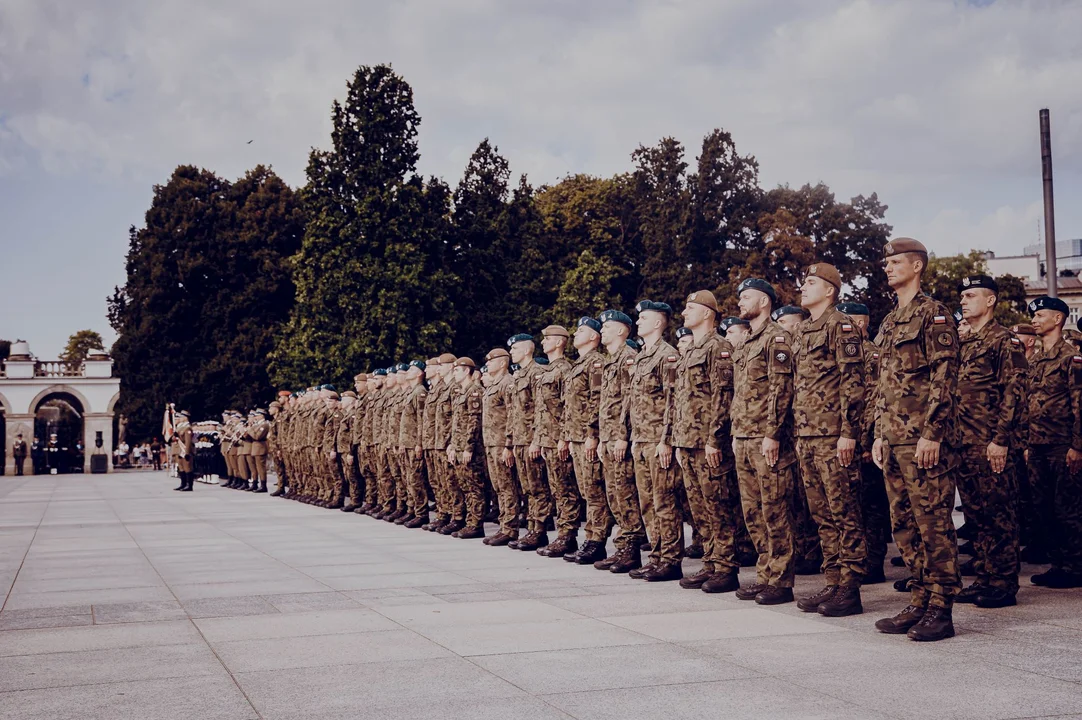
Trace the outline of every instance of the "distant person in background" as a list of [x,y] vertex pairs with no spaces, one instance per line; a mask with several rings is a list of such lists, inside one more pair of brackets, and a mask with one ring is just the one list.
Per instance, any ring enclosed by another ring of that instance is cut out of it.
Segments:
[[154,470],[159,471],[162,469],[162,452],[163,448],[159,438],[155,437],[150,446],[151,456],[153,463]]
[[130,446],[122,440],[117,449],[118,467],[130,467],[130,461],[129,456]]
[[33,474],[37,475],[43,471],[44,465],[44,450],[40,438],[35,436],[31,445],[30,452],[32,462]]
[[15,464],[16,475],[20,476],[24,475],[24,463],[29,451],[28,446],[21,433],[16,435],[13,445],[13,457]]

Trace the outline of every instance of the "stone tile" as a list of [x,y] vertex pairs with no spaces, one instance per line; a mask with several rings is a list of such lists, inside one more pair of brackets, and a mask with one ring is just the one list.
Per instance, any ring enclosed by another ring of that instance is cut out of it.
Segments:
[[778,635],[842,632],[839,628],[824,623],[813,617],[793,617],[758,607],[749,607],[745,609],[738,609],[692,612],[679,612],[662,615],[644,615],[613,617],[605,619],[610,623],[657,639],[675,642],[692,642],[697,640]]
[[89,615],[91,612],[91,605],[86,604],[84,605],[77,605],[54,607],[39,607],[20,609],[19,610],[7,608],[0,614],[0,618],[16,619],[21,618],[40,618],[56,616],[73,615]]
[[473,662],[532,694],[547,694],[638,687],[645,686],[718,681],[752,677],[760,674],[687,648],[662,643],[654,644],[565,650],[475,657]]
[[524,622],[493,625],[474,625],[455,627],[427,627],[420,632],[426,637],[462,656],[487,655],[545,651],[580,648],[646,644],[653,642],[652,638],[599,621],[586,618],[545,622]]
[[194,643],[203,641],[196,628],[189,620],[156,623],[139,623],[51,629],[5,631],[0,642],[0,656],[8,656],[136,647]]
[[198,718],[202,720],[258,720],[258,715],[225,672],[212,676],[159,679],[0,693],[0,717],[24,720],[153,720]]
[[331,666],[448,657],[451,652],[417,634],[407,630],[392,630],[376,632],[290,637],[213,643],[216,651],[227,667],[234,673],[309,667]]
[[7,609],[16,610],[20,609],[50,607],[66,607],[74,605],[94,604],[131,603],[173,600],[173,596],[165,586],[152,587],[116,588],[93,590],[62,591],[42,593],[24,593],[15,591],[10,594],[6,605]]
[[760,720],[765,717],[774,720],[804,720],[808,718],[831,718],[858,720],[884,720],[890,716],[847,703],[810,690],[792,686],[773,678],[763,678],[718,682],[655,686],[642,688],[545,695],[545,701],[576,717],[594,720],[671,720],[675,718],[706,718],[722,716],[729,720]]
[[406,627],[417,629],[464,626],[482,624],[491,626],[506,623],[539,622],[576,619],[580,616],[537,600],[514,599],[512,600],[453,604],[449,607],[428,605],[389,607],[380,610],[381,614]]
[[727,596],[712,595],[698,591],[675,589],[671,592],[661,593],[627,592],[609,593],[602,595],[555,597],[545,601],[551,605],[594,618],[700,611],[750,609],[747,604],[734,599],[730,601]]
[[343,593],[330,591],[332,592],[290,594],[265,596],[265,600],[282,613],[286,613],[323,610],[362,608],[362,604]]
[[175,584],[170,587],[181,602],[197,599],[261,595],[305,593],[327,591],[329,587],[317,581],[305,579],[297,580],[283,580],[271,579],[262,581],[230,582],[219,582],[196,584]]
[[374,611],[357,607],[353,609],[320,611],[260,616],[199,619],[194,622],[206,639],[212,643],[245,640],[284,638],[319,635],[348,634],[402,629],[399,625]]
[[97,604],[93,606],[94,619],[96,624],[140,622],[152,622],[183,619],[187,617],[185,611],[175,600],[133,603]]
[[247,596],[236,598],[206,598],[186,601],[183,605],[188,615],[193,618],[204,618],[227,617],[278,614],[279,610],[261,596]]
[[90,625],[94,623],[91,614],[79,615],[56,615],[45,617],[7,617],[6,613],[0,617],[0,631],[10,630],[27,629],[58,628]]
[[422,596],[398,597],[390,597],[374,600],[366,601],[363,605],[378,612],[385,608],[420,605],[424,604],[431,605],[449,604],[449,601],[441,597],[429,595]]
[[354,575],[346,577],[330,578],[320,581],[328,587],[336,590],[349,591],[354,590],[420,587],[429,586],[459,585],[466,586],[475,584],[473,580],[448,572],[433,571],[426,572],[392,573],[377,575]]
[[222,667],[205,643],[197,644],[173,645],[28,655],[4,658],[4,672],[0,674],[0,693],[11,691],[128,681],[222,674]]
[[481,592],[449,593],[438,594],[434,596],[448,603],[485,603],[495,601],[518,600],[523,598],[513,593],[504,591],[483,591]]

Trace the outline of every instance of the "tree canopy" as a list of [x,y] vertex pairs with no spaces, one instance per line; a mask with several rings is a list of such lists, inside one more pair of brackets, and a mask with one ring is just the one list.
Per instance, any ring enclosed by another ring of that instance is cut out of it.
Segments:
[[76,367],[82,364],[92,350],[105,350],[102,337],[98,332],[90,330],[80,330],[70,336],[64,349],[61,354],[59,359],[72,367]]

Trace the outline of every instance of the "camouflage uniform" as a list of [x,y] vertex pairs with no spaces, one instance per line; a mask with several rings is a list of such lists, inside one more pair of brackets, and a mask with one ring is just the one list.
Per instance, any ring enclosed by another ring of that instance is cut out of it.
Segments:
[[483,390],[483,440],[489,475],[498,498],[500,531],[511,537],[517,536],[517,519],[520,502],[520,492],[513,468],[507,466],[502,457],[503,451],[512,447],[511,429],[508,420],[508,409],[513,383],[511,375],[505,375]]
[[602,372],[602,384],[599,400],[599,443],[598,453],[601,458],[607,501],[619,527],[619,532],[612,542],[619,551],[630,545],[636,549],[646,538],[646,529],[636,484],[633,465],[629,454],[618,460],[612,460],[612,448],[617,441],[630,442],[631,434],[628,404],[630,400],[631,371],[637,354],[623,343],[617,353],[604,355]]
[[678,491],[680,483],[675,459],[664,469],[657,455],[657,444],[668,440],[664,435],[664,420],[669,394],[673,387],[679,355],[675,348],[663,339],[633,357],[629,392],[628,411],[631,427],[632,454],[636,484],[644,516],[652,525],[649,531],[654,540],[650,562],[656,565],[680,564],[683,556],[683,520]]
[[[694,523],[702,536],[704,569],[725,573],[739,570],[735,546],[735,531],[742,519],[738,494],[733,493],[727,478],[734,466],[729,417],[733,394],[733,345],[712,330],[688,348],[677,364],[676,381],[667,406],[664,435],[675,449]],[[706,457],[707,447],[720,452],[720,465],[716,468],[709,467]]]
[[562,393],[565,398],[562,416],[562,438],[569,446],[578,487],[575,493],[568,492],[567,503],[574,502],[576,527],[579,509],[578,498],[584,499],[586,503],[585,539],[605,544],[614,526],[614,519],[607,500],[600,462],[596,453],[592,460],[587,457],[585,444],[587,440],[598,440],[598,412],[602,382],[603,355],[595,348],[580,357],[564,378]]
[[1082,476],[1070,473],[1066,460],[1067,450],[1082,451],[1082,360],[1073,344],[1063,338],[1049,351],[1045,351],[1040,343],[1030,362],[1026,391],[1028,412],[1029,454],[1028,465],[1034,508],[1038,518],[1038,537],[1033,538],[1034,543],[1048,551],[1053,566],[1073,574],[1082,574]]
[[553,503],[543,476],[543,466],[541,461],[530,458],[528,448],[533,441],[535,412],[535,385],[543,367],[532,361],[527,367],[519,369],[513,376],[509,418],[512,434],[515,463],[521,490],[526,499],[528,531],[543,533],[547,522],[552,515]]
[[340,503],[342,499],[344,479],[341,463],[341,456],[337,447],[338,432],[344,416],[340,404],[336,403],[333,408],[328,408],[325,414],[325,422],[323,427],[322,450],[325,466],[324,500],[332,504]]
[[462,389],[448,377],[444,381],[437,392],[434,432],[434,444],[443,450],[442,455],[435,463],[441,476],[445,494],[445,512],[451,520],[463,521],[465,517],[465,499],[457,481],[455,467],[447,462],[446,451],[451,445],[454,400]]
[[538,376],[535,388],[534,406],[535,410],[533,444],[541,448],[547,475],[549,491],[551,495],[555,512],[556,528],[560,536],[575,534],[581,522],[581,498],[572,473],[572,462],[570,458],[562,459],[557,448],[561,435],[561,419],[565,411],[566,379],[572,368],[571,362],[563,356],[550,362]]
[[360,504],[359,484],[357,480],[356,458],[354,452],[353,442],[354,428],[354,414],[353,407],[347,408],[343,405],[339,410],[341,417],[336,436],[335,447],[341,467],[343,492],[349,499],[351,504]]
[[[878,385],[876,438],[882,440],[885,481],[890,502],[894,538],[912,576],[916,579],[911,592],[911,604],[920,607],[927,605],[950,608],[960,587],[955,529],[952,518],[955,491],[954,476],[958,464],[955,392],[959,362],[958,337],[951,313],[941,304],[920,293],[907,306],[894,308],[880,325],[880,373]],[[919,438],[941,442],[939,463],[932,469],[918,469],[915,453]]]
[[[482,526],[485,505],[483,478],[484,448],[482,434],[483,389],[475,375],[474,382],[452,397],[451,446],[456,454],[455,477],[460,491],[465,499],[465,524],[467,528]],[[462,462],[459,456],[463,451],[469,451],[473,454],[468,462]]]
[[865,369],[865,398],[861,437],[858,450],[861,454],[861,510],[867,551],[865,574],[882,571],[888,544],[891,538],[890,508],[882,471],[871,458],[875,427],[875,395],[878,382],[880,354],[878,345],[864,338],[862,349]]
[[440,450],[436,441],[436,417],[438,410],[440,393],[443,389],[443,383],[434,382],[426,396],[422,414],[421,442],[424,454],[425,471],[434,496],[436,517],[443,520],[449,519],[448,499],[443,468],[446,464],[446,445]]
[[[774,321],[769,321],[751,333],[738,353],[734,366],[734,394],[731,416],[738,478],[744,516],[759,556],[756,584],[787,588],[793,587],[794,537],[792,510],[796,460],[792,440],[793,359],[789,334]],[[766,436],[780,443],[777,464],[771,468],[762,453],[762,441]]]
[[426,516],[428,512],[428,494],[425,482],[423,451],[419,449],[422,445],[421,430],[423,423],[424,408],[428,393],[422,382],[408,390],[404,397],[399,428],[399,444],[403,449],[401,453],[404,482],[408,493],[407,503],[413,516]]
[[858,441],[861,435],[865,394],[862,338],[859,331],[844,314],[830,307],[816,320],[807,320],[798,328],[794,346],[796,366],[793,412],[796,450],[810,511],[817,525],[823,553],[823,570],[827,585],[860,587],[866,561],[866,548],[860,509],[860,481],[857,461],[843,467],[836,456],[839,437]]
[[352,431],[351,444],[355,461],[353,477],[349,478],[350,486],[350,496],[355,506],[369,503],[369,486],[374,484],[370,478],[370,470],[369,447],[371,443],[371,425],[368,419],[368,410],[373,391],[366,390],[359,394],[353,405],[351,427]]

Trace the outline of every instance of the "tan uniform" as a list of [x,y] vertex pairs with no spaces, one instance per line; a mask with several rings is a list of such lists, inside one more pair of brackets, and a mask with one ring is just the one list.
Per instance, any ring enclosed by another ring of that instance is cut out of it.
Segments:
[[629,450],[631,434],[629,405],[630,399],[631,371],[637,354],[625,344],[621,344],[618,352],[604,355],[602,371],[602,385],[599,397],[599,454],[602,458],[602,469],[608,503],[619,527],[619,532],[613,541],[616,548],[621,550],[628,546],[636,548],[646,539],[646,526],[635,480],[634,467],[628,450],[619,458],[613,458],[615,442],[627,442]]
[[407,505],[414,516],[426,516],[428,512],[428,496],[425,482],[424,463],[421,434],[424,417],[424,408],[428,392],[422,383],[407,389],[402,401],[399,429],[399,444],[403,449],[401,453],[402,470],[407,491]]
[[509,418],[512,432],[513,450],[521,490],[526,498],[528,531],[543,532],[547,521],[552,514],[552,500],[543,477],[543,461],[531,459],[528,449],[533,440],[535,412],[535,383],[543,368],[535,362],[531,362],[528,366],[517,371],[513,377]]
[[253,482],[258,482],[260,487],[265,489],[267,480],[267,473],[268,437],[270,430],[270,424],[264,418],[256,418],[249,429],[248,434],[251,439],[249,462],[249,472]]
[[488,473],[498,499],[500,532],[513,536],[517,534],[517,517],[520,501],[520,492],[513,470],[504,463],[502,456],[503,450],[512,448],[512,438],[508,418],[510,396],[513,380],[510,375],[506,375],[483,389],[483,413],[482,432]]
[[[451,446],[456,454],[455,477],[460,490],[465,500],[465,524],[467,528],[482,526],[485,505],[483,478],[484,449],[482,435],[483,387],[476,381],[452,397]],[[470,459],[464,463],[459,456],[463,451],[469,451],[471,455]]]
[[[578,527],[579,496],[586,501],[585,540],[606,543],[615,523],[606,495],[601,463],[596,450],[599,446],[599,412],[605,357],[596,349],[592,349],[580,358],[564,377],[560,394],[564,397],[562,419],[562,439],[568,443],[578,485],[577,492],[557,501],[558,507],[562,502],[566,507],[565,512],[573,508],[575,523],[569,527]],[[586,446],[587,440],[596,445],[593,458],[587,457]]]

